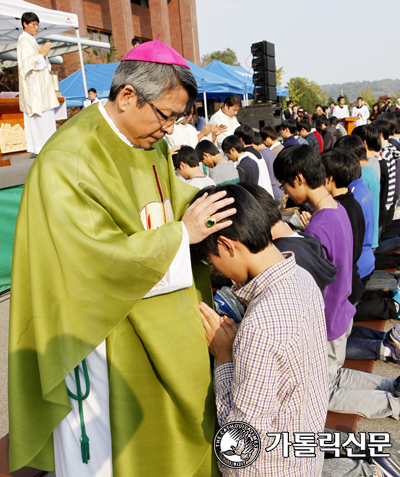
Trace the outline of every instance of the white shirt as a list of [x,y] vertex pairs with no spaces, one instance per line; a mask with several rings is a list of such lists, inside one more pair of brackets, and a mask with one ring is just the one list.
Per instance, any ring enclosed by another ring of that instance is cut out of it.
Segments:
[[83,108],[85,108],[95,103],[98,103],[99,101],[99,100],[96,96],[95,99],[92,101],[90,98],[85,100],[83,104]]
[[198,143],[198,132],[192,125],[188,123],[189,124],[183,124],[175,125],[173,133],[170,135],[165,135],[165,139],[166,139],[170,148],[176,146],[180,146],[184,145],[189,146],[195,148]]
[[354,125],[359,126],[367,124],[369,116],[369,111],[367,106],[362,104],[361,108],[356,107],[358,106],[353,107],[352,112],[352,117],[356,117],[360,114],[361,114],[360,118],[357,122],[356,120]]
[[210,177],[206,176],[203,176],[199,177],[194,177],[194,178],[187,181],[187,183],[200,189],[202,189],[209,186],[216,186],[216,183]]
[[259,174],[258,185],[262,187],[269,193],[274,197],[273,191],[269,174],[267,166],[264,159],[259,159],[253,154],[251,152],[245,151],[243,155],[240,157],[236,163],[236,168],[245,157],[253,159],[257,164],[259,170]]
[[349,111],[347,105],[342,106],[344,107],[336,106],[334,108],[332,114],[332,116],[336,117],[339,119],[345,118],[346,117],[350,117]]
[[[223,125],[227,126],[227,130],[216,138],[215,143],[222,155],[223,154],[222,147],[222,143],[224,139],[228,136],[233,135],[236,128],[240,126],[236,116],[230,117],[225,114],[221,108],[220,110],[213,115],[210,119],[210,124],[216,125]],[[212,141],[212,132],[207,137],[208,140]]]

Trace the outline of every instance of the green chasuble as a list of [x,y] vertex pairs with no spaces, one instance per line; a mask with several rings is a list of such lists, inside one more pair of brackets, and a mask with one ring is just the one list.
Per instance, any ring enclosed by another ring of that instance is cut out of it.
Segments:
[[107,348],[113,468],[113,477],[148,476],[219,476],[212,449],[216,421],[210,362],[198,304],[199,298],[211,304],[212,297],[207,268],[198,261],[192,263],[194,286],[151,298],[143,298],[165,275],[181,244],[183,227],[179,221],[197,190],[176,178],[167,143],[162,139],[149,150],[138,150],[123,143],[102,116],[96,104],[71,119],[48,141],[31,168],[23,193],[16,228],[11,286],[9,365],[10,471],[27,465],[46,470],[54,469],[53,430],[71,410],[64,378],[105,339]]

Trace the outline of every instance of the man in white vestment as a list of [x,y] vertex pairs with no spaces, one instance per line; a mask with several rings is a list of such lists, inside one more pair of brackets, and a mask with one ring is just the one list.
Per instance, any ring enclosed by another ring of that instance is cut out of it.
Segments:
[[25,12],[20,19],[24,30],[18,40],[17,46],[19,79],[19,101],[20,109],[24,114],[24,121],[27,147],[27,151],[38,154],[45,143],[56,130],[55,108],[60,105],[56,95],[50,71],[51,67],[47,57],[52,43],[47,42],[40,48],[34,37],[38,33],[39,19],[35,13]]
[[222,143],[225,138],[234,134],[235,129],[240,126],[236,116],[241,106],[241,102],[240,97],[235,94],[232,94],[226,97],[223,107],[210,118],[210,124],[217,126],[220,125],[226,125],[226,130],[215,139],[211,137],[211,134],[206,138],[213,142],[218,148],[221,154],[224,154],[222,148]]
[[361,97],[357,97],[357,105],[353,107],[352,112],[352,117],[359,117],[359,120],[355,122],[355,125],[358,126],[364,125],[368,123],[369,114],[370,114],[368,107]]
[[182,145],[188,146],[195,148],[199,141],[210,136],[212,137],[212,142],[214,142],[217,137],[225,131],[226,127],[222,125],[217,126],[213,124],[205,124],[200,132],[191,124],[194,112],[194,106],[190,105],[185,112],[186,116],[179,124],[175,125],[174,130],[172,134],[167,134],[165,137],[173,154]]
[[[341,95],[338,99],[338,105],[334,107],[332,112],[332,116],[336,117],[340,120],[346,117],[350,117],[349,111],[347,105],[345,105],[345,98]],[[344,121],[340,121],[339,125],[340,124],[344,125]]]
[[99,100],[97,97],[97,92],[95,88],[91,88],[88,90],[88,94],[89,98],[84,101],[83,108],[85,108],[91,105],[99,102]]

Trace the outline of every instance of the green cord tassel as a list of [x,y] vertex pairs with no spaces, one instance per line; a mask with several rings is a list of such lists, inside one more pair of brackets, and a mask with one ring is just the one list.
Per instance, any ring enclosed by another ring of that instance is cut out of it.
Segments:
[[83,401],[89,396],[90,390],[90,384],[88,372],[86,363],[85,358],[82,362],[82,366],[85,380],[86,390],[85,394],[82,395],[80,379],[79,374],[79,364],[74,370],[75,378],[77,389],[77,395],[73,394],[67,387],[67,392],[70,397],[78,402],[79,414],[81,429],[81,436],[80,440],[81,444],[81,449],[82,463],[87,464],[90,459],[89,439],[86,433],[83,411]]
[[86,434],[84,436],[83,434],[80,440],[81,444],[81,448],[82,462],[85,464],[87,464],[90,459],[89,439]]

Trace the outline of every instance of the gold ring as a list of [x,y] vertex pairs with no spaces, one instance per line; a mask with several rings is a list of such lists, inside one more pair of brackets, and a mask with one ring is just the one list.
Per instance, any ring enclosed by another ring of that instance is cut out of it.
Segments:
[[214,226],[217,222],[215,218],[213,217],[208,217],[205,221],[205,223],[206,227],[210,228],[210,227]]

